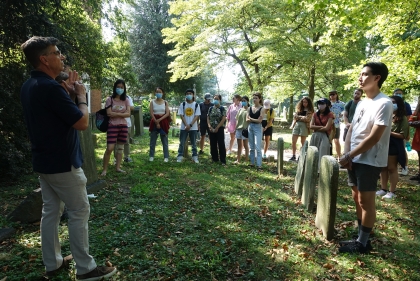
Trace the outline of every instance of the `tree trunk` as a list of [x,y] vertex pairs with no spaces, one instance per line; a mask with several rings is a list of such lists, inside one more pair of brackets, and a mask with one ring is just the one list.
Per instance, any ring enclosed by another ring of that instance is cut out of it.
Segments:
[[290,104],[288,112],[288,116],[287,120],[288,122],[292,122],[293,118],[294,106],[294,95],[291,95],[290,98],[289,104],[290,102]]
[[309,93],[309,97],[314,103],[315,86],[315,73],[316,71],[315,66],[314,64],[311,68],[310,72],[309,83],[309,87],[308,91]]

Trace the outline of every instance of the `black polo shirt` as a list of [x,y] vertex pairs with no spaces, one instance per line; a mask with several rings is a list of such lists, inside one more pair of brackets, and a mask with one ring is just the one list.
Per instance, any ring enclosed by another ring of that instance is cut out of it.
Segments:
[[83,160],[78,133],[72,126],[83,116],[83,114],[69,96],[62,86],[44,72],[38,71],[31,71],[31,77],[23,85],[21,91],[21,100],[31,143],[33,168],[35,172],[47,174],[51,174],[67,172],[71,171],[71,166],[77,168],[81,167]]

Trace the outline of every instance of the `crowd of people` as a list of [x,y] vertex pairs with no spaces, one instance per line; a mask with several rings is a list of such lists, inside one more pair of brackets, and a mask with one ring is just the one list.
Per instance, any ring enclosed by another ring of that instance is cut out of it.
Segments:
[[[85,89],[75,70],[63,75],[65,58],[57,47],[58,41],[52,37],[32,37],[22,45],[23,52],[34,68],[21,90],[21,101],[32,147],[33,169],[39,174],[43,203],[41,226],[41,240],[42,254],[47,276],[55,276],[60,269],[69,268],[70,261],[74,258],[76,265],[76,279],[81,280],[101,280],[116,274],[116,267],[97,266],[93,257],[89,254],[88,223],[90,208],[86,190],[86,177],[82,169],[83,158],[77,131],[87,129],[89,121]],[[347,241],[341,241],[339,251],[343,253],[368,253],[371,249],[369,236],[374,226],[376,216],[375,197],[381,195],[385,199],[395,198],[398,179],[398,163],[407,171],[407,158],[404,142],[409,140],[409,126],[420,128],[420,102],[413,114],[406,109],[402,90],[398,88],[390,98],[380,91],[388,75],[386,64],[373,62],[364,65],[359,78],[359,88],[355,89],[352,100],[345,104],[339,100],[337,91],[329,91],[329,99],[321,98],[314,103],[307,96],[298,102],[292,126],[292,160],[296,160],[296,143],[300,136],[302,145],[312,131],[310,144],[318,148],[320,160],[323,155],[332,155],[332,144],[336,148],[339,164],[348,171],[348,181],[356,207],[356,214],[359,224],[359,231],[355,238]],[[222,96],[205,94],[203,103],[197,104],[194,90],[188,89],[177,111],[181,121],[177,162],[182,162],[186,140],[188,136],[192,146],[192,161],[199,164],[199,155],[204,154],[204,141],[207,133],[210,140],[210,154],[213,161],[226,165],[226,155],[232,152],[233,142],[237,140],[238,149],[235,163],[242,163],[242,147],[245,151],[245,161],[249,161],[249,165],[261,169],[271,136],[274,117],[269,100],[264,100],[260,92],[252,93],[252,104],[247,96],[235,95],[228,110],[222,104]],[[114,150],[116,172],[125,173],[121,168],[122,161],[130,162],[129,151],[129,138],[130,116],[134,106],[128,94],[124,80],[119,79],[114,83],[112,95],[105,102],[109,119],[106,149],[103,158],[102,176],[106,176],[111,155]],[[156,142],[159,135],[163,148],[163,162],[169,162],[168,139],[170,113],[164,90],[158,86],[149,107],[151,118],[149,127],[150,137],[149,161],[154,161]],[[70,246],[72,255],[63,258],[58,235],[58,226],[65,204],[67,209]],[[411,146],[420,154],[420,129],[417,129]],[[339,144],[341,117],[345,122],[343,155]],[[225,127],[230,135],[229,147],[225,147]],[[201,134],[199,152],[196,145],[199,130]],[[381,178],[381,190],[377,191],[377,181]],[[420,180],[420,172],[410,179]]]

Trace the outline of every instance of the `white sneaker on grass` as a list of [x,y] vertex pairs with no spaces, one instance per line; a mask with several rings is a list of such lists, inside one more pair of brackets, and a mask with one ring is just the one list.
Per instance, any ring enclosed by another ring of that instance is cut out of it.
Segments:
[[405,167],[404,169],[403,167],[399,173],[400,174],[406,176],[404,175],[408,175],[408,167]]
[[193,156],[192,159],[197,165],[199,163],[198,156]]
[[387,190],[382,189],[376,192],[377,197],[378,196],[383,196],[387,194],[388,193]]
[[177,157],[177,161],[178,163],[182,162],[183,158],[182,155],[181,157]]
[[395,193],[391,192],[389,192],[381,198],[386,199],[392,199],[396,197]]
[[149,160],[151,162],[155,161],[154,160],[154,157],[150,157]]
[[164,158],[164,162],[167,163],[169,161],[168,158]]

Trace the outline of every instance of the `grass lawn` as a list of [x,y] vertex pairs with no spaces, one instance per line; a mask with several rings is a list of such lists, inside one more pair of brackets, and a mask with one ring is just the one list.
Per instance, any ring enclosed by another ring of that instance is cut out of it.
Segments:
[[[336,233],[334,241],[326,241],[314,224],[315,214],[306,212],[295,195],[293,189],[296,163],[285,162],[285,174],[277,177],[275,164],[263,163],[263,171],[259,171],[244,164],[233,166],[234,155],[228,155],[228,165],[212,164],[207,143],[205,156],[200,156],[200,164],[195,164],[188,158],[182,163],[176,163],[178,139],[170,137],[170,163],[164,163],[161,145],[159,139],[154,162],[148,162],[149,138],[146,134],[135,139],[136,143],[132,147],[133,162],[123,166],[127,174],[115,173],[112,164],[106,177],[108,187],[95,194],[98,198],[90,199],[91,213],[89,224],[90,251],[99,265],[110,263],[118,268],[119,272],[112,280],[315,280],[420,280],[420,249],[419,236],[420,232],[418,184],[407,180],[409,176],[403,177],[398,186],[398,197],[391,201],[377,200],[377,221],[372,240],[373,252],[369,255],[338,255],[337,241],[350,238],[354,231],[355,209],[345,172],[340,172],[336,222]],[[43,268],[40,246],[39,225],[23,225],[7,221],[5,217],[30,191],[38,186],[36,174],[25,176],[2,190],[0,227],[16,227],[16,235],[0,244],[0,280],[42,280]],[[105,146],[105,133],[98,134],[97,165],[98,175],[101,171],[101,161]],[[70,254],[66,220],[60,226],[63,255]],[[74,263],[70,272],[64,272],[54,280],[75,280]],[[290,130],[284,130],[285,148],[290,148]],[[417,158],[410,157],[410,173],[415,174]],[[274,140],[271,147],[277,147]]]

